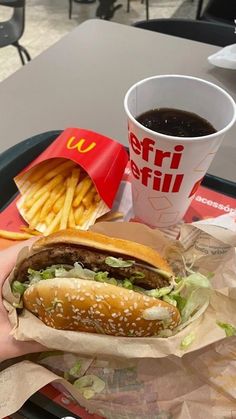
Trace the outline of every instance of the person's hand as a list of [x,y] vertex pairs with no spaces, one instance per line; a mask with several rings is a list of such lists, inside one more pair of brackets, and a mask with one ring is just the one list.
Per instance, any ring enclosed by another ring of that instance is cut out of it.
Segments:
[[0,274],[0,362],[9,359],[21,356],[30,353],[36,352],[40,352],[46,350],[44,347],[37,343],[32,341],[23,342],[15,340],[10,334],[11,330],[11,326],[9,321],[7,312],[3,304],[2,297],[2,287],[5,280],[13,268],[16,261],[17,255],[20,250],[24,247],[31,244],[34,239],[22,242],[16,245],[1,251],[0,252],[0,267],[1,265]]

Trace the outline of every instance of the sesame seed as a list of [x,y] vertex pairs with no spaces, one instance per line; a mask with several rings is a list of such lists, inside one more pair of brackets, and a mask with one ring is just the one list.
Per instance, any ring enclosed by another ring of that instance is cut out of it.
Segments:
[[116,297],[113,293],[111,296],[113,299],[116,299]]
[[138,306],[136,301],[134,304],[134,309],[137,309],[137,305]]
[[139,321],[142,319],[139,317],[137,317],[136,320]]
[[61,317],[62,319],[63,315],[60,313],[59,313],[55,315],[57,316],[55,317]]
[[119,319],[121,322],[123,320],[123,316],[122,315]]
[[110,315],[114,318],[118,317],[118,314],[117,313],[113,313]]
[[125,301],[128,301],[129,299],[126,295],[124,298]]
[[99,314],[101,313],[97,310],[96,309],[95,314]]
[[83,301],[86,299],[84,297],[79,297],[81,298],[78,300]]
[[128,313],[129,311],[129,309],[125,309],[124,312],[124,313]]

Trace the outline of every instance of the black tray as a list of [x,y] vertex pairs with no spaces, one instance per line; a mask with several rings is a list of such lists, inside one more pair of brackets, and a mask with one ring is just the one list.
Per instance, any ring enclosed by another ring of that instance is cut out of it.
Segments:
[[[17,192],[17,189],[13,179],[19,172],[43,151],[49,145],[55,140],[62,131],[56,130],[40,134],[23,141],[0,154],[0,188],[1,192],[0,197],[0,211],[2,211],[11,201]],[[79,417],[65,409],[54,403],[46,397],[39,393],[35,393],[25,404],[19,412],[23,417],[31,419],[38,419],[45,418],[52,419],[61,418],[67,416],[73,417],[77,419]],[[207,174],[206,174],[203,180],[202,185],[210,189],[232,197],[236,197],[236,184],[232,182]]]

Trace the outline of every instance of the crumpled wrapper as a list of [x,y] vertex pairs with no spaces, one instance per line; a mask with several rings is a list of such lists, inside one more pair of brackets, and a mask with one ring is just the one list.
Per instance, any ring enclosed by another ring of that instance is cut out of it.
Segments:
[[[11,274],[5,283],[3,293],[13,331],[14,337],[19,340],[34,340],[60,353],[41,358],[37,355],[7,368],[0,375],[0,418],[16,411],[25,400],[42,386],[50,382],[59,382],[79,403],[90,411],[111,419],[172,418],[231,418],[236,407],[235,364],[236,354],[235,349],[236,337],[226,338],[224,330],[217,325],[217,321],[236,325],[236,259],[235,255],[236,235],[235,213],[215,219],[182,226],[179,243],[171,242],[159,232],[137,223],[99,223],[91,229],[108,235],[130,239],[150,246],[169,257],[173,258],[173,249],[180,248],[188,262],[193,262],[193,269],[205,274],[211,272],[216,273],[212,279],[213,289],[209,305],[203,315],[176,335],[168,338],[126,338],[56,330],[47,327],[38,319],[26,311],[18,317],[13,305],[14,298],[10,291]],[[82,366],[79,375],[99,377],[105,384],[104,389],[88,398],[83,397],[82,391],[63,379],[66,369],[71,368],[79,357]],[[192,331],[196,338],[186,350],[181,349],[181,342]],[[16,398],[9,397],[13,387],[19,390]],[[19,257],[24,257],[29,250],[25,248]]]

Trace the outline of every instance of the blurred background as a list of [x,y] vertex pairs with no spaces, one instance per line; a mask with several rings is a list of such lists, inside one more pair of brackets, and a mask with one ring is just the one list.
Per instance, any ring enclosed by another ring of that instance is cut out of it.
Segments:
[[[80,4],[73,1],[72,14],[71,19],[69,19],[69,0],[27,0],[25,11],[25,29],[20,42],[28,51],[32,59],[49,47],[55,43],[62,37],[85,20],[89,19],[96,18],[96,10],[98,6],[98,0],[90,4]],[[195,17],[197,0],[150,0],[149,7],[149,14],[150,18],[166,18],[174,16],[179,17]],[[118,0],[117,3],[122,4],[121,8],[115,12],[111,21],[129,25],[135,22],[146,18],[145,5],[139,0],[130,0],[130,12],[127,14],[127,4],[126,0]],[[11,45],[0,49],[0,82],[21,67],[21,63],[17,51]],[[12,8],[0,5],[0,22],[10,19],[12,12]]]
[[[23,66],[16,50],[12,45],[6,46],[7,42],[14,36],[17,30],[22,32],[19,39],[20,44],[28,51],[32,59],[55,43],[62,37],[85,20],[96,18],[101,18],[115,22],[130,25],[136,22],[147,19],[147,3],[148,1],[149,19],[170,18],[199,19],[211,21],[222,21],[227,24],[229,19],[230,25],[234,25],[233,18],[236,18],[236,0],[25,0],[27,1],[0,0],[0,82]],[[106,9],[109,3],[113,9],[111,15],[98,13],[98,8]],[[20,9],[24,10],[24,19],[25,27],[18,29],[22,24],[22,14],[20,17]],[[15,5],[18,6],[15,18],[11,20]],[[130,9],[127,13],[127,7],[129,3]],[[116,5],[120,6],[116,11]],[[10,31],[9,34],[4,31]]]

